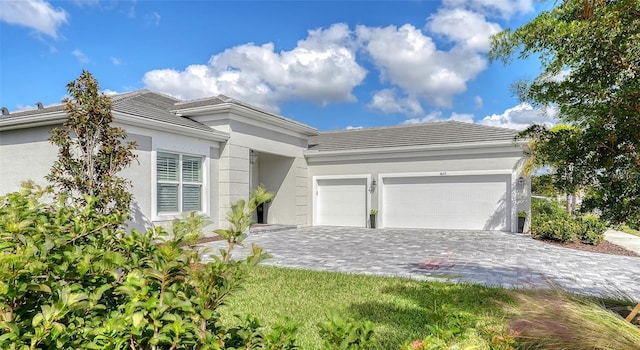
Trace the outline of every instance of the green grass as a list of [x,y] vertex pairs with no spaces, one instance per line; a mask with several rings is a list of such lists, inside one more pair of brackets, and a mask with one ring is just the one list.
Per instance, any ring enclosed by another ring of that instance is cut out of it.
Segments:
[[[257,317],[266,325],[278,323],[287,317],[301,323],[298,333],[298,342],[302,349],[319,349],[321,342],[318,332],[318,323],[326,320],[329,313],[335,311],[345,317],[371,321],[375,326],[375,339],[382,349],[396,349],[405,342],[423,338],[434,332],[461,329],[455,336],[455,341],[470,345],[483,342],[480,326],[501,326],[504,313],[498,304],[509,301],[509,292],[503,289],[491,288],[477,285],[424,282],[405,279],[264,267],[259,267],[253,271],[243,290],[232,297],[223,317],[228,321],[232,319],[231,312],[243,316],[249,314]],[[427,326],[432,326],[431,332]]]
[[[640,340],[640,331],[606,310],[603,306],[623,305],[628,306],[631,302],[578,297],[564,292],[516,291],[475,285],[417,281],[408,279],[310,271],[270,267],[258,267],[253,269],[243,288],[232,296],[222,311],[223,322],[236,323],[234,316],[254,315],[266,326],[282,323],[287,318],[300,324],[297,343],[301,349],[321,349],[318,323],[328,320],[329,313],[335,312],[346,318],[373,322],[377,347],[384,349],[397,349],[412,340],[423,339],[432,335],[448,344],[439,348],[508,349],[504,347],[491,347],[488,332],[492,329],[493,335],[510,337],[510,329],[514,329],[525,337],[521,348],[534,349],[562,344],[562,348],[635,349],[635,341]],[[611,337],[618,342],[610,347],[601,347],[603,339],[608,342]],[[522,324],[522,320],[534,321]]]
[[626,225],[622,225],[619,229],[624,232],[627,233],[638,236],[640,236],[640,230],[637,230],[630,227]]

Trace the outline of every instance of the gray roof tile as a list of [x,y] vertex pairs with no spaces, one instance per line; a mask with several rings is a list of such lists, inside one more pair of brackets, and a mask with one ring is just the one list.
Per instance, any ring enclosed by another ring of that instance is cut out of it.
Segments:
[[309,141],[309,150],[320,151],[340,151],[362,149],[400,147],[421,146],[473,142],[511,141],[518,132],[517,130],[453,121],[418,124],[414,124],[388,127],[357,129],[323,132],[316,136],[311,137]]
[[[145,89],[111,96],[112,102],[112,111],[134,115],[175,125],[183,126],[204,131],[212,131],[209,127],[186,117],[178,116],[171,112],[175,104],[181,100],[159,93],[150,91]],[[64,111],[64,104],[57,104],[40,109],[32,109],[13,112],[8,115],[0,116],[1,119],[7,121],[13,119],[40,114]]]

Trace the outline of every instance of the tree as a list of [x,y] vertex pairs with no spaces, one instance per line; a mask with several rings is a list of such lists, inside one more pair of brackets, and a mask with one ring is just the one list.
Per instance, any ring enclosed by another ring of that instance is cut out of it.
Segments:
[[580,152],[582,148],[580,144],[581,129],[571,125],[561,124],[549,129],[541,125],[534,124],[518,134],[517,138],[525,138],[529,140],[529,154],[524,171],[531,172],[545,166],[550,167],[550,184],[558,191],[565,194],[567,199],[566,208],[571,215],[576,208],[576,196],[578,192],[588,186],[590,180],[583,169],[588,166]]
[[97,82],[89,72],[83,70],[79,78],[69,83],[66,87],[70,97],[63,100],[68,118],[61,128],[56,128],[51,131],[50,141],[59,148],[58,157],[46,179],[59,189],[58,194],[65,197],[70,202],[80,206],[86,206],[89,197],[97,199],[94,206],[97,213],[106,214],[118,212],[127,215],[132,197],[128,190],[131,182],[115,175],[136,160],[136,156],[133,152],[136,146],[135,142],[124,142],[126,134],[122,128],[111,126],[113,120],[111,99],[103,93],[99,93],[100,88]]
[[582,177],[589,186],[589,194],[582,205],[586,210],[599,209],[603,217],[615,223],[626,222],[640,222],[640,0],[564,0],[552,9],[541,13],[527,24],[513,31],[508,29],[493,37],[492,49],[489,54],[492,60],[502,59],[506,64],[515,56],[523,59],[535,54],[540,57],[543,68],[542,72],[535,80],[516,82],[515,87],[520,99],[538,106],[557,106],[561,120],[578,128],[579,133],[570,137],[576,137],[576,153],[570,156],[581,160],[580,167],[570,170],[580,172]]

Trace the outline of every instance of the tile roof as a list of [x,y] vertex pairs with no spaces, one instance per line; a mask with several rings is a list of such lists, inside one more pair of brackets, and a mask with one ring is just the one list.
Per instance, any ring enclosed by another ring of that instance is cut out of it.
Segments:
[[357,129],[323,132],[317,136],[309,137],[309,151],[340,151],[362,149],[420,146],[473,142],[510,141],[516,136],[518,130],[454,121],[414,124],[388,127]]
[[[205,131],[212,131],[209,127],[186,117],[178,116],[171,112],[175,104],[181,100],[162,94],[144,89],[131,92],[119,94],[111,96],[112,102],[112,111],[134,115],[149,119],[167,123]],[[12,112],[8,115],[0,116],[0,119],[6,121],[23,117],[56,112],[64,111],[64,104],[60,103],[39,109],[31,109]]]
[[169,96],[147,90],[140,90],[132,92],[112,96],[113,106],[114,111],[140,116],[149,119],[206,131],[211,131],[211,128],[207,126],[186,117],[178,116],[171,112],[175,104],[181,100]]

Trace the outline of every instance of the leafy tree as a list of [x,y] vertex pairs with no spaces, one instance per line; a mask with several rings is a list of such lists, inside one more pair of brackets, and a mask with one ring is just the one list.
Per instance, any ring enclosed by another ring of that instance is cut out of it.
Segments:
[[58,157],[46,179],[59,189],[58,194],[64,195],[67,200],[78,205],[87,205],[87,198],[95,198],[94,208],[98,213],[107,214],[118,212],[128,214],[132,197],[128,190],[130,182],[116,175],[135,160],[136,156],[133,152],[136,146],[135,142],[123,143],[127,135],[122,128],[111,126],[113,120],[111,99],[101,92],[98,83],[88,71],[83,71],[80,77],[67,85],[67,90],[70,96],[64,100],[64,108],[68,116],[62,127],[53,129],[50,141],[59,148]]
[[531,177],[531,190],[532,194],[537,195],[553,198],[557,197],[558,193],[554,185],[553,180],[551,174],[547,173],[545,174],[535,175]]
[[579,152],[583,149],[580,144],[581,130],[574,126],[561,124],[549,129],[544,126],[534,124],[518,134],[518,138],[528,138],[530,153],[527,162],[529,166],[524,168],[531,170],[546,166],[551,168],[549,183],[558,191],[567,195],[567,211],[571,214],[575,210],[576,200],[576,194],[590,182],[584,170],[588,164]]
[[[614,223],[625,222],[640,222],[640,0],[564,0],[552,9],[542,12],[527,24],[515,30],[508,29],[494,36],[490,56],[493,60],[500,59],[507,63],[515,56],[523,59],[535,54],[540,57],[543,67],[542,73],[534,80],[517,82],[515,86],[521,99],[538,106],[549,105],[557,106],[561,120],[575,126],[579,132],[563,135],[575,139],[575,153],[569,152],[565,163],[571,163],[579,158],[581,165],[568,170],[572,173],[580,172],[580,176],[589,186],[589,195],[583,203],[585,209],[599,209],[603,216]],[[566,153],[561,153],[555,155],[560,158]]]

